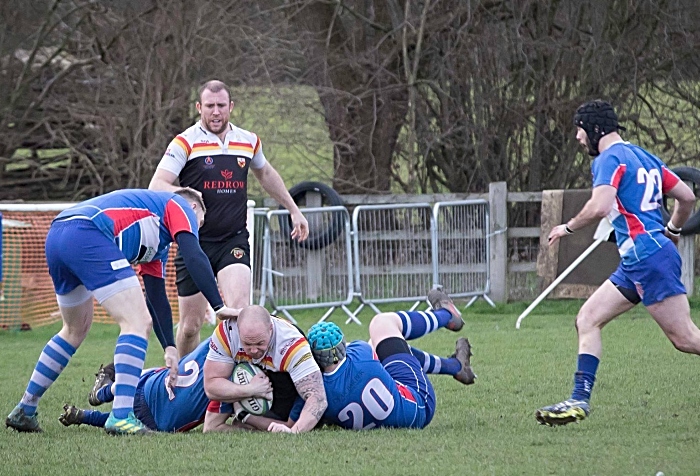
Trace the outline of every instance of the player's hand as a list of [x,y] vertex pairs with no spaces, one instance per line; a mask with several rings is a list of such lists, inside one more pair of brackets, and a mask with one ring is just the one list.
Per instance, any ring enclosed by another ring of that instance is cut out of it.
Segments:
[[219,320],[223,320],[230,319],[236,320],[241,310],[240,308],[231,308],[224,306],[225,307],[220,309],[216,314],[216,316]]
[[178,364],[179,358],[178,353],[176,348],[172,346],[168,346],[165,350],[165,364],[169,371],[168,377],[166,383],[166,388],[170,389],[174,388],[177,384],[178,370]]
[[295,433],[294,431],[285,424],[281,422],[271,422],[268,427],[267,430],[268,432],[279,433]]
[[272,392],[273,390],[272,385],[269,379],[265,374],[261,372],[253,376],[252,380],[247,384],[247,388],[252,392],[250,396],[255,397],[259,397],[264,398],[268,400],[272,400]]
[[548,236],[548,245],[553,245],[560,238],[569,234],[566,231],[566,225],[562,224],[555,227],[551,230]]
[[678,246],[680,236],[678,235],[671,234],[667,228],[664,228],[664,235],[668,238],[677,246]]
[[291,214],[291,218],[293,227],[291,234],[291,238],[299,241],[303,241],[307,239],[309,235],[309,227],[307,219],[303,215],[300,211]]

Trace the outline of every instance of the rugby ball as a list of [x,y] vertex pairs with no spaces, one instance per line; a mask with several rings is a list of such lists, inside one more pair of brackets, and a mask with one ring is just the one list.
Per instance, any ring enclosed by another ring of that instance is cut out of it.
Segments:
[[[255,375],[262,372],[262,369],[255,365],[245,362],[241,362],[234,367],[232,378],[233,382],[242,385],[247,385]],[[251,397],[241,400],[239,402],[246,411],[253,415],[262,415],[269,411],[273,401],[262,398],[255,397]]]

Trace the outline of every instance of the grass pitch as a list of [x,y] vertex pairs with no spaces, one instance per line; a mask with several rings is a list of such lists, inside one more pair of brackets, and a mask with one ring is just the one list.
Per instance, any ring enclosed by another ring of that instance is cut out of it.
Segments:
[[[115,325],[95,325],[63,374],[42,399],[39,408],[44,434],[19,434],[4,428],[0,432],[0,474],[127,475],[156,474],[179,475],[227,473],[241,475],[392,474],[413,475],[631,475],[696,475],[700,473],[700,359],[676,351],[642,307],[612,322],[603,332],[604,352],[593,396],[591,416],[585,422],[557,428],[537,426],[533,413],[538,407],[562,400],[570,394],[576,354],[576,338],[572,323],[580,301],[544,302],[516,331],[513,323],[527,303],[509,304],[493,309],[481,301],[465,312],[467,324],[460,334],[468,336],[474,348],[473,366],[479,378],[474,386],[466,387],[447,376],[432,376],[438,400],[436,417],[426,430],[379,430],[356,432],[326,429],[303,435],[252,434],[202,434],[199,429],[186,434],[160,434],[150,437],[111,437],[98,429],[85,426],[65,428],[56,420],[65,402],[85,406],[98,364],[110,360],[118,330]],[[58,324],[28,332],[0,332],[0,398],[4,418],[20,398],[41,349],[59,328]],[[457,334],[443,330],[412,342],[415,346],[440,355],[452,354]],[[363,327],[345,323],[340,312],[330,317],[342,326],[349,339],[366,338],[370,313],[362,313]],[[146,366],[161,365],[162,353],[156,340],[152,337]],[[295,313],[303,329],[308,327],[322,314],[318,312]],[[692,302],[694,319],[700,323],[699,302]],[[206,327],[202,337],[212,331]]]

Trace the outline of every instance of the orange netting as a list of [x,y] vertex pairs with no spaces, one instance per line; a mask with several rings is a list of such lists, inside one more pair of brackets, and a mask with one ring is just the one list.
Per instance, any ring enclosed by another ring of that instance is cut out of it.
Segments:
[[[44,212],[3,211],[2,244],[2,298],[0,298],[0,329],[19,329],[24,323],[33,326],[46,325],[60,320],[55,294],[45,258],[45,239],[52,220],[59,213],[55,211]],[[171,249],[167,264],[166,281],[166,289],[173,311],[173,320],[177,320],[178,313],[175,280],[175,272],[173,263],[176,250],[176,244]],[[95,301],[95,315],[94,322],[114,322]]]

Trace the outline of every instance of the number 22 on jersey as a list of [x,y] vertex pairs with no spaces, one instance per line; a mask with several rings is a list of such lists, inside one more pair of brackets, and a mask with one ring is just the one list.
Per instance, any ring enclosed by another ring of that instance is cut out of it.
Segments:
[[660,171],[657,169],[652,169],[648,171],[640,167],[637,172],[637,183],[644,184],[645,188],[643,196],[640,205],[640,211],[649,211],[657,209],[662,198],[662,179]]

